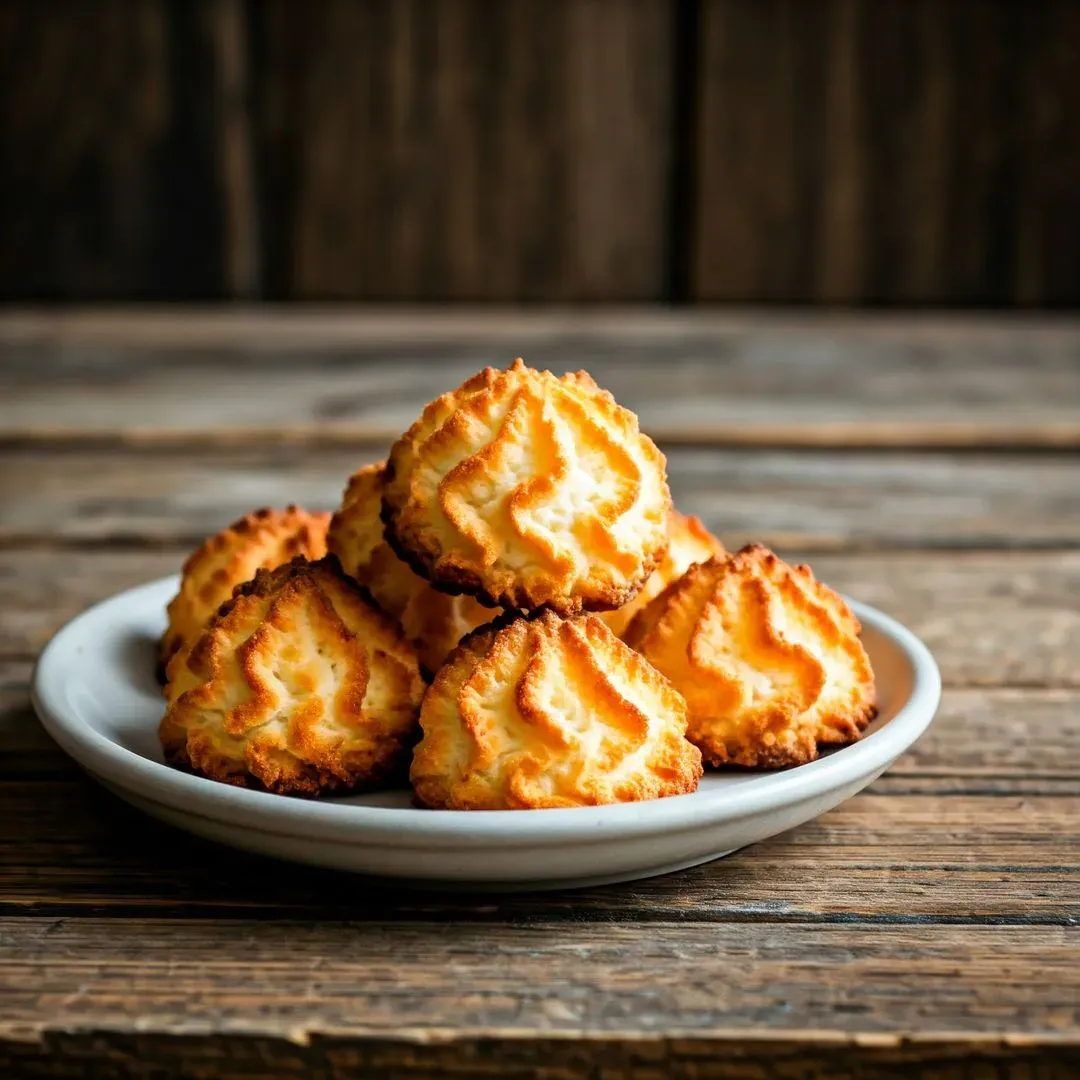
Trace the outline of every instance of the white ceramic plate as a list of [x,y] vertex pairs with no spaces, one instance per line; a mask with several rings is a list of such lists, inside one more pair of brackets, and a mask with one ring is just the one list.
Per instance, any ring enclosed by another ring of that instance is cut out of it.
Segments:
[[164,606],[177,588],[176,578],[166,578],[122,593],[86,611],[61,629],[41,654],[33,682],[34,705],[44,725],[57,743],[93,776],[127,802],[175,826],[234,847],[294,861],[419,882],[525,889],[588,885],[657,875],[708,861],[805,822],[842,802],[879,776],[929,726],[940,699],[940,678],[932,655],[910,631],[875,609],[854,602],[878,682],[881,713],[862,741],[791,770],[767,773],[708,773],[695,794],[648,802],[591,808],[509,812],[430,811],[412,808],[408,791],[310,801],[235,788],[176,771],[162,763],[156,731],[164,706],[154,672],[155,644],[164,627]]

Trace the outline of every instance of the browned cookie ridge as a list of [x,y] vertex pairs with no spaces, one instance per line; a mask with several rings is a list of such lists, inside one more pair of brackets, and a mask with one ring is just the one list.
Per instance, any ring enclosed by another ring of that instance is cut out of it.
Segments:
[[683,699],[667,680],[611,633],[597,617],[584,615],[566,619],[546,610],[532,618],[506,616],[466,638],[440,672],[424,700],[421,716],[423,737],[414,754],[411,777],[418,799],[428,807],[456,809],[542,809],[645,800],[694,791],[701,775],[701,754],[685,739],[686,717]]
[[312,564],[300,558],[273,571],[259,571],[254,580],[239,587],[190,652],[178,653],[169,664],[168,707],[159,732],[167,761],[220,781],[285,793],[313,795],[369,785],[401,772],[418,733],[416,723],[424,685],[415,651],[398,628],[330,558]]
[[384,527],[380,516],[385,479],[385,464],[380,463],[362,467],[350,479],[341,506],[333,516],[327,539],[329,550],[337,556],[345,572],[369,589],[384,610],[400,621],[406,633],[416,646],[422,663],[431,672],[436,671],[465,634],[490,620],[493,612],[471,597],[449,595],[436,589],[398,557],[384,537]]
[[329,513],[313,513],[291,504],[283,510],[264,508],[249,513],[203,543],[184,563],[179,591],[167,607],[168,626],[159,646],[159,662],[161,676],[174,653],[191,647],[222,604],[230,598],[236,586],[252,578],[258,569],[273,569],[297,556],[317,559],[326,554],[326,534],[330,519]]
[[619,607],[634,597],[666,550],[669,497],[663,455],[638,428],[637,419],[583,372],[558,376],[529,368],[519,358],[508,370],[487,369],[433,402],[391,449],[383,501],[388,540],[416,569],[443,590],[469,593],[495,606],[533,610],[545,605],[564,614]]
[[759,545],[752,545],[735,554],[693,566],[637,615],[625,637],[684,693],[689,711],[688,733],[710,764],[773,767],[801,764],[818,756],[820,746],[855,741],[876,712],[874,675],[859,637],[860,625],[843,598],[815,579],[808,566],[790,566]]
[[669,545],[667,551],[638,594],[626,604],[615,610],[601,613],[600,617],[618,636],[624,636],[635,615],[670,584],[684,574],[691,565],[725,553],[722,543],[708,531],[698,517],[684,515],[673,509],[669,516]]

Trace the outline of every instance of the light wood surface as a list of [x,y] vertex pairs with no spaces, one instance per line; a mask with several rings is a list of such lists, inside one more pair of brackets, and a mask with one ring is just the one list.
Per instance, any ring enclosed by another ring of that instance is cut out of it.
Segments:
[[[0,321],[0,1076],[344,1077],[348,1076],[759,1077],[1072,1077],[1080,1070],[1080,326],[1069,321],[652,313],[612,313],[493,314],[111,314],[13,313]],[[265,501],[332,505],[351,469],[384,453],[391,427],[480,362],[522,352],[556,368],[589,367],[637,407],[663,438],[676,498],[734,545],[755,537],[813,565],[824,580],[901,618],[930,644],[946,682],[941,714],[926,736],[866,792],[812,823],[711,865],[651,881],[572,893],[514,896],[420,894],[227,852],[140,817],[83,777],[40,730],[27,697],[34,655],[62,621],[114,591],[175,570],[192,543]]]
[[506,311],[489,316],[468,308],[430,315],[412,311],[364,314],[290,310],[264,317],[250,311],[123,313],[0,314],[0,431],[8,444],[101,442],[146,445],[235,445],[394,439],[430,398],[485,364],[504,365],[521,353],[535,366],[561,371],[586,368],[640,417],[646,429],[662,441],[744,446],[1047,447],[1080,448],[1080,327],[1075,321],[941,316],[832,317],[808,314],[745,314],[704,311]]
[[[879,451],[857,455],[834,449],[761,450],[750,455],[738,448],[665,446],[671,490],[678,505],[698,515],[733,548],[754,539],[773,545],[806,550],[936,548],[1032,549],[1076,546],[1080,503],[1073,453]],[[161,448],[139,452],[102,447],[0,449],[0,471],[8,475],[0,511],[0,543],[195,543],[257,505],[280,505],[292,501],[333,510],[341,499],[344,478],[362,465],[386,457],[388,440],[344,446]]]

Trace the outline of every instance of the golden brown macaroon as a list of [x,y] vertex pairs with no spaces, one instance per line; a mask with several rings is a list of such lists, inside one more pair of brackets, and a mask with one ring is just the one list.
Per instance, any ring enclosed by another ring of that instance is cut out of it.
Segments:
[[599,614],[601,619],[619,636],[623,636],[633,617],[672,582],[683,575],[693,564],[705,561],[713,556],[726,554],[721,541],[710,533],[697,516],[686,516],[673,509],[669,516],[669,545],[666,553],[636,597],[616,610]]
[[401,773],[418,734],[417,717],[424,688],[415,651],[394,622],[376,607],[330,558],[313,563],[300,558],[273,571],[260,570],[253,581],[242,585],[190,651],[175,655],[169,666],[168,709],[159,728],[167,762],[219,781],[283,793],[313,795],[369,785]]
[[808,566],[791,567],[760,545],[750,545],[734,555],[697,564],[635,617],[625,638],[674,683],[686,697],[689,715],[688,737],[699,746],[708,764],[777,767],[801,764],[818,757],[819,746],[853,742],[876,713],[874,677],[859,636],[860,624],[840,595],[816,580]]
[[258,569],[273,569],[297,556],[317,559],[326,554],[326,534],[330,519],[330,513],[312,513],[290,504],[285,510],[265,508],[249,513],[219,533],[207,539],[184,563],[179,591],[167,607],[168,625],[159,645],[159,662],[161,675],[175,652],[192,646],[221,605],[230,598],[236,586],[252,578]]
[[448,654],[467,633],[491,620],[491,610],[469,596],[452,596],[435,589],[398,557],[384,538],[384,527],[380,515],[384,484],[385,462],[363,467],[350,479],[341,507],[333,516],[327,538],[328,548],[339,560],[345,572],[367,587],[383,609],[399,621],[416,647],[423,665],[432,673],[440,667]]
[[597,617],[582,615],[567,620],[548,610],[531,618],[506,616],[466,638],[438,674],[424,701],[420,719],[424,735],[414,754],[410,776],[419,802],[436,809],[529,809],[591,805],[652,799],[695,791],[702,771],[700,752],[685,739],[686,717],[683,698],[658,672],[610,632]]
[[560,376],[527,368],[520,358],[507,370],[486,369],[432,403],[390,450],[384,502],[388,541],[415,569],[443,589],[475,595],[488,604],[531,610],[546,604],[563,614],[617,608],[635,596],[665,551],[670,502],[663,455],[639,429],[636,416],[620,406],[584,372]]

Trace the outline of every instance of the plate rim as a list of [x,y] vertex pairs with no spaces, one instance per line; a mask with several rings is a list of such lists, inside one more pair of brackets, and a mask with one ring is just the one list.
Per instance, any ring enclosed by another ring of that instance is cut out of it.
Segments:
[[474,848],[481,841],[492,846],[578,844],[697,830],[764,814],[811,799],[883,770],[921,736],[937,714],[941,692],[940,671],[928,647],[901,622],[869,605],[845,597],[861,622],[886,637],[904,656],[912,671],[911,694],[885,726],[855,743],[804,765],[762,776],[759,783],[713,792],[698,792],[642,802],[544,810],[498,811],[462,811],[370,806],[301,799],[218,783],[156,762],[110,740],[69,710],[52,687],[70,668],[64,648],[83,624],[138,603],[144,596],[174,589],[179,576],[170,575],[123,590],[89,607],[65,623],[41,650],[31,678],[31,703],[47,732],[86,772],[174,810],[277,835],[303,837],[317,833],[321,841],[418,848],[431,845]]

